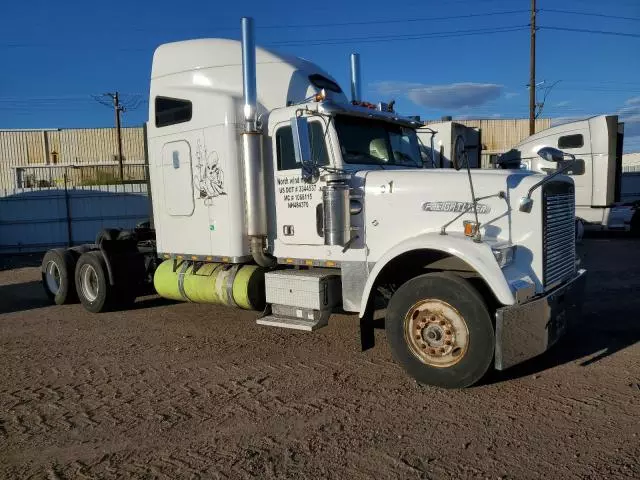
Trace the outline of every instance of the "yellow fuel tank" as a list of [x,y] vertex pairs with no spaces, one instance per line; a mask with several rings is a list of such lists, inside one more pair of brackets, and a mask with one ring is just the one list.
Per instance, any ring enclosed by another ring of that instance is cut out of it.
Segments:
[[189,261],[178,262],[174,272],[174,260],[167,260],[158,266],[154,276],[154,286],[158,294],[164,298],[180,301],[189,301],[195,303],[203,303],[233,306],[249,310],[263,310],[265,303],[264,268],[254,265],[238,265],[215,263],[196,263]]

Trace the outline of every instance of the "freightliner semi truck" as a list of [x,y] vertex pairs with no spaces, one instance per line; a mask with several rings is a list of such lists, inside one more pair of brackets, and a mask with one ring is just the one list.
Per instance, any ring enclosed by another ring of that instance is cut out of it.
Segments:
[[[576,266],[574,236],[574,183],[565,175],[546,176],[527,171],[437,170],[424,168],[416,133],[421,124],[413,118],[400,116],[388,105],[366,103],[360,97],[358,57],[352,56],[351,102],[331,75],[309,61],[255,47],[251,18],[242,18],[242,42],[223,39],[201,39],[161,45],[153,56],[147,131],[152,211],[150,224],[128,231],[107,230],[99,234],[95,244],[49,251],[42,261],[44,290],[58,305],[78,300],[92,312],[126,308],[138,296],[151,291],[172,300],[218,304],[257,311],[257,324],[313,331],[326,325],[332,312],[359,314],[363,331],[373,323],[374,314],[385,314],[385,329],[394,358],[420,383],[459,389],[475,384],[492,368],[502,370],[546,352],[578,318],[586,272]],[[558,152],[549,148],[541,153],[556,161]]]

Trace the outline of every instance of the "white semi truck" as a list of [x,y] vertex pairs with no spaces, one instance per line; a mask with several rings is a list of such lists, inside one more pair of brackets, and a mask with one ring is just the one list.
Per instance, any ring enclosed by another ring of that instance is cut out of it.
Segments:
[[520,168],[546,174],[554,172],[561,165],[541,158],[537,153],[543,147],[556,147],[572,157],[573,166],[565,172],[574,179],[576,200],[576,215],[579,228],[583,228],[630,231],[636,212],[635,207],[621,204],[622,178],[622,159],[624,132],[624,124],[618,121],[618,115],[600,115],[551,127],[526,138],[500,157],[497,163],[504,168]]
[[[93,313],[126,306],[144,292],[153,291],[168,299],[219,304],[260,311],[256,323],[311,331],[326,325],[332,312],[352,312],[360,316],[363,331],[372,325],[374,312],[385,308],[385,328],[393,355],[411,376],[423,383],[446,387],[466,387],[478,382],[491,367],[502,370],[543,353],[564,333],[568,325],[578,320],[586,272],[576,266],[574,239],[574,184],[568,176],[543,176],[532,172],[432,170],[423,168],[416,132],[420,122],[397,114],[387,105],[361,102],[357,58],[352,58],[352,102],[333,78],[312,62],[255,48],[251,18],[242,18],[242,40],[204,39],[161,45],[154,54],[151,78],[148,131],[150,182],[153,211],[152,224],[130,232],[104,231],[94,244],[47,252],[41,266],[45,292],[59,304],[78,300]],[[550,157],[558,153],[549,148],[541,153]]]

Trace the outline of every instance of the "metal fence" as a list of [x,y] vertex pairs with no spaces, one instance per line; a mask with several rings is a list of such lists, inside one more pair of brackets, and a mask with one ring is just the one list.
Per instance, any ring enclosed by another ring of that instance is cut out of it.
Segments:
[[148,167],[143,163],[123,163],[122,167],[117,163],[108,164],[102,163],[88,163],[75,165],[36,165],[12,166],[4,171],[4,181],[0,182],[6,188],[72,188],[90,186],[135,183],[146,183],[148,178]]

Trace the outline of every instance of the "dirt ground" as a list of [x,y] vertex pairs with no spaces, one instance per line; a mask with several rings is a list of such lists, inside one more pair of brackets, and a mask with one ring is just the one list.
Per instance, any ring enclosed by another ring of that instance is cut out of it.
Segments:
[[38,257],[0,260],[0,470],[2,479],[231,478],[357,479],[416,478],[565,479],[640,478],[640,240],[597,238],[585,241],[584,254],[590,274],[583,326],[542,357],[493,377],[485,385],[460,392],[417,386],[392,360],[382,328],[376,331],[376,347],[361,353],[358,321],[355,317],[333,316],[329,326],[312,334],[257,326],[254,314],[219,307],[167,303],[154,298],[142,299],[135,310],[101,315],[88,314],[80,306],[48,307],[39,283]]

